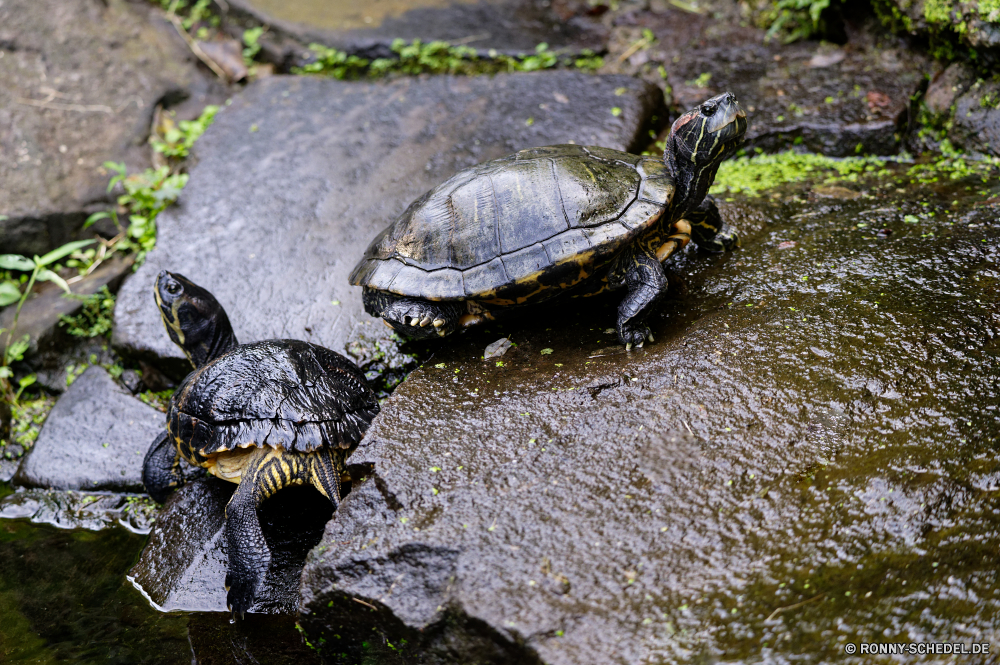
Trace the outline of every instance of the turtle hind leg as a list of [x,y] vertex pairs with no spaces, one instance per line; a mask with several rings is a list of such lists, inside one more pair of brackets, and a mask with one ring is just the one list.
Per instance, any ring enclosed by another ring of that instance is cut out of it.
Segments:
[[253,453],[243,469],[240,483],[226,507],[225,533],[227,545],[228,567],[225,584],[228,591],[227,603],[234,615],[242,615],[251,607],[268,570],[271,560],[270,550],[265,540],[259,519],[258,510],[263,502],[283,487],[303,483],[306,468],[302,462],[303,456],[268,448],[261,448]]
[[373,316],[379,316],[401,336],[416,340],[433,338],[446,336],[459,328],[464,308],[460,302],[436,302],[419,298],[403,297],[371,289],[365,289],[363,297],[366,312]]
[[319,491],[330,500],[335,511],[337,509],[341,500],[341,476],[344,470],[344,451],[327,446],[320,449],[308,455],[309,473],[309,482]]

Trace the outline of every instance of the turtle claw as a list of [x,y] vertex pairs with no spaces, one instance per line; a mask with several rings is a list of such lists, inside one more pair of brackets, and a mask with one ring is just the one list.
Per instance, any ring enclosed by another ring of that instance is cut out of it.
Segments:
[[425,327],[430,324],[432,320],[430,316],[424,316],[420,321],[419,323],[420,327]]
[[434,319],[432,323],[435,328],[439,328],[443,326],[445,324],[445,320],[443,319],[437,318],[439,319]]
[[632,343],[630,342],[628,343],[626,343],[626,351],[630,351],[632,347]]
[[648,333],[647,340],[651,343],[655,342],[654,341],[654,337],[652,333]]

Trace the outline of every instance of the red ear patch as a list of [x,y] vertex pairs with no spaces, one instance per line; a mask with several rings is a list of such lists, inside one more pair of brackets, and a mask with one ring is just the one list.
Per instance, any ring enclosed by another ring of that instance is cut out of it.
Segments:
[[674,122],[671,129],[671,133],[675,132],[683,126],[692,120],[696,117],[697,113],[696,111],[693,111],[683,115]]

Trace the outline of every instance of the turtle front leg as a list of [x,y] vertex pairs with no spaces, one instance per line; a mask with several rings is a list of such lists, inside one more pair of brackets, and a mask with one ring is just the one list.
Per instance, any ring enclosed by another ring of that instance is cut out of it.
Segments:
[[146,453],[143,464],[142,480],[147,492],[152,499],[158,503],[164,503],[173,491],[183,484],[187,479],[183,471],[183,461],[176,446],[165,429],[154,441]]
[[619,269],[624,271],[624,283],[627,289],[627,294],[619,306],[617,328],[619,338],[629,351],[633,345],[641,347],[646,339],[653,340],[651,332],[642,322],[653,306],[667,291],[668,281],[661,264],[656,257],[641,251],[636,251]]
[[417,298],[403,297],[371,289],[364,289],[363,300],[366,312],[373,316],[379,316],[401,336],[417,340],[446,336],[458,329],[463,310],[460,302],[438,302]]
[[723,221],[714,198],[710,195],[706,195],[704,200],[696,209],[685,215],[685,219],[691,224],[692,236],[699,248],[712,253],[720,253],[740,246],[739,236],[733,228]]

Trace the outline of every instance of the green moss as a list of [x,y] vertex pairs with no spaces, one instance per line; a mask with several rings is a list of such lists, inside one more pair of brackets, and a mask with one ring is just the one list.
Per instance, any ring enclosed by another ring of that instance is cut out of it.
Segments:
[[106,334],[111,331],[113,324],[113,314],[115,302],[115,296],[104,286],[97,293],[87,296],[72,295],[68,297],[83,301],[83,307],[79,314],[72,316],[60,315],[60,326],[64,327],[68,333],[74,336],[90,338]]
[[742,157],[724,162],[720,168],[712,189],[713,193],[731,192],[757,196],[764,191],[784,184],[816,179],[826,183],[840,180],[855,181],[862,175],[874,175],[885,173],[885,161],[870,156],[842,158],[833,158],[811,153],[800,153],[789,150],[785,152]]
[[811,182],[817,184],[831,184],[841,182],[857,182],[865,178],[895,179],[900,185],[913,184],[926,184],[949,180],[972,178],[986,183],[1000,176],[1000,158],[989,157],[974,159],[956,151],[946,139],[941,144],[942,153],[926,161],[906,166],[900,162],[895,162],[872,156],[833,158],[811,153],[798,153],[793,151],[749,157],[745,156],[724,162],[720,168],[711,193],[739,193],[750,196],[758,196],[767,190],[791,183]]
[[955,9],[954,4],[951,0],[925,0],[924,9],[924,17],[930,24],[950,24],[952,21],[952,13]]
[[9,441],[0,440],[0,455],[7,459],[18,459],[32,447],[39,434],[41,427],[55,403],[55,398],[50,396],[45,396],[30,400],[25,399],[12,404],[11,436]]
[[310,48],[316,56],[315,61],[292,71],[299,74],[321,74],[343,80],[352,80],[364,77],[378,78],[394,74],[412,75],[429,74],[478,75],[503,72],[530,71],[562,67],[593,71],[603,65],[603,59],[589,51],[583,51],[579,57],[562,56],[550,50],[546,43],[538,44],[534,53],[511,56],[490,50],[485,58],[469,46],[455,46],[443,41],[422,42],[416,39],[409,43],[397,38],[390,47],[397,57],[369,60],[318,44],[311,44]]

